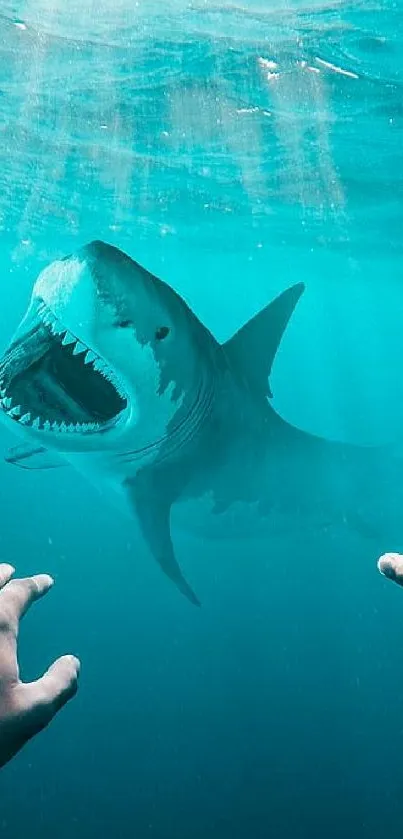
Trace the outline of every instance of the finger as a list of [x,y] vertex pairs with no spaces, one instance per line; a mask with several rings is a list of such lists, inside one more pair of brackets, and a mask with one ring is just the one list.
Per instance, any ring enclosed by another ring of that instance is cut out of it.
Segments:
[[9,564],[3,563],[0,566],[0,590],[8,583],[12,576],[15,572],[15,568]]
[[403,555],[395,553],[387,553],[380,557],[378,561],[378,570],[385,576],[403,587]]
[[48,575],[42,574],[23,579],[17,579],[11,580],[1,594],[0,607],[2,612],[6,613],[8,618],[13,625],[18,623],[32,603],[44,596],[54,584],[53,579]]
[[34,712],[36,708],[40,727],[47,725],[53,717],[77,692],[80,669],[80,662],[75,656],[67,655],[56,660],[42,677],[35,682],[24,686],[29,703]]

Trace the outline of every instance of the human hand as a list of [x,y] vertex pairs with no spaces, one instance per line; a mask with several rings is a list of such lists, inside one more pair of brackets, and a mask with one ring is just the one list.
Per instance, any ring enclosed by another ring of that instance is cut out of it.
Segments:
[[80,662],[73,656],[69,655],[59,658],[40,679],[31,683],[24,683],[20,681],[17,657],[17,645],[19,622],[31,604],[46,594],[53,585],[52,577],[43,574],[24,579],[11,579],[15,570],[9,565],[0,563],[0,767],[9,761],[24,745],[27,741],[46,727],[55,715],[77,691]]
[[401,586],[403,586],[403,555],[396,553],[387,553],[379,558],[377,565],[378,569],[381,573]]

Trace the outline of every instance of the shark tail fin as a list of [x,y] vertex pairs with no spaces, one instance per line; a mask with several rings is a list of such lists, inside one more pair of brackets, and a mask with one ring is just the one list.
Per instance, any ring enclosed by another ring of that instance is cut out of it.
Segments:
[[230,339],[223,346],[230,365],[234,367],[255,391],[268,397],[272,396],[269,384],[269,379],[274,359],[283,335],[297,303],[301,296],[305,287],[303,283],[299,283],[286,290],[247,323]]

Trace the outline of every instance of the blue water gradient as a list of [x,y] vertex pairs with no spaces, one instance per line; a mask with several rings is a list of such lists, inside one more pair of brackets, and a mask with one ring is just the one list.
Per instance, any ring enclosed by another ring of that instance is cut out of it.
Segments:
[[[0,6],[0,339],[4,347],[26,306],[33,280],[47,262],[97,237],[118,245],[177,289],[221,341],[288,285],[303,279],[307,288],[279,352],[272,378],[275,408],[290,422],[333,439],[393,444],[401,456],[403,431],[402,331],[403,201],[403,11],[393,2],[234,4],[144,4],[5,0]],[[288,839],[401,839],[403,834],[401,798],[403,786],[403,593],[377,574],[375,546],[361,536],[310,534],[305,544],[289,540],[212,543],[175,536],[181,565],[204,603],[200,612],[190,608],[152,563],[134,524],[118,518],[108,502],[67,469],[29,474],[2,463],[0,552],[22,574],[45,570],[55,576],[57,587],[25,620],[20,636],[23,678],[35,678],[59,653],[74,652],[83,660],[80,694],[52,725],[4,770],[0,779],[0,839]],[[1,450],[16,442],[1,429]]]

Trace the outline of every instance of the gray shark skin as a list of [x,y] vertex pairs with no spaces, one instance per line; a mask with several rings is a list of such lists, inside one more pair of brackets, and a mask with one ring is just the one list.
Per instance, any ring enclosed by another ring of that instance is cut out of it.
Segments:
[[109,487],[121,506],[137,517],[145,542],[164,572],[193,604],[200,605],[177,563],[171,536],[171,521],[189,530],[216,537],[263,529],[268,532],[299,527],[324,527],[340,524],[364,530],[369,536],[380,531],[373,514],[374,488],[382,478],[373,451],[326,441],[288,425],[270,405],[269,376],[283,334],[303,290],[302,283],[289,288],[235,334],[228,342],[221,346],[175,291],[145,270],[124,253],[104,242],[92,242],[72,255],[51,264],[38,276],[27,312],[0,363],[0,395],[3,421],[25,440],[5,457],[9,462],[27,469],[56,468],[66,461],[96,484]]

